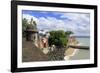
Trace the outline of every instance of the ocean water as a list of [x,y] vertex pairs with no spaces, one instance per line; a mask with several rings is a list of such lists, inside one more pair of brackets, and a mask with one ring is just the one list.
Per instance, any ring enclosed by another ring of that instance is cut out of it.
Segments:
[[[80,49],[75,53],[76,54],[69,59],[71,60],[81,60],[90,59],[90,50]],[[85,37],[79,37],[81,38],[76,38],[80,44],[80,45],[85,46],[90,46],[90,38],[85,38],[87,37],[83,38]]]
[[79,37],[81,38],[76,38],[76,39],[81,45],[86,46],[90,46],[90,38],[88,38],[84,37],[86,38],[81,37],[83,38]]

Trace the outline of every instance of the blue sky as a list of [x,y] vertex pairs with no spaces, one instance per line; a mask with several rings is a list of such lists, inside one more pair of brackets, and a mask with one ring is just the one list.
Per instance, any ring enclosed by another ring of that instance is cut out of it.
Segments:
[[38,30],[43,30],[47,31],[56,30],[73,31],[75,34],[76,35],[82,35],[86,36],[84,35],[88,36],[87,35],[89,36],[90,32],[90,14],[86,13],[79,13],[65,12],[58,12],[44,11],[37,11],[27,10],[23,10],[22,13],[23,14],[23,18],[26,18],[29,22],[31,18],[36,21]]

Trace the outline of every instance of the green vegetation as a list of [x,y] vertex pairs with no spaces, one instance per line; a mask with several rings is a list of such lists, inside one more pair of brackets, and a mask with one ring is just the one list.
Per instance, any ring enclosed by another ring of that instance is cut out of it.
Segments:
[[22,34],[24,38],[25,36],[25,32],[24,32],[26,29],[28,22],[26,18],[22,19]]
[[55,46],[60,48],[61,47],[66,47],[67,45],[68,40],[68,36],[74,32],[68,31],[64,32],[63,30],[59,30],[57,31],[50,31],[49,43],[50,47],[51,45],[55,45]]
[[73,34],[73,32],[71,31],[66,31],[65,34],[68,35]]
[[36,30],[38,28],[36,27],[37,25],[36,23],[32,18],[30,22],[27,22],[29,21],[25,18],[23,18],[22,21],[22,29],[23,37],[25,37],[25,35],[26,35],[24,31],[25,31],[29,29]]
[[22,19],[22,27],[25,31],[26,25],[27,27],[28,22],[26,18]]
[[29,23],[28,21],[25,17],[23,20],[22,18],[22,30],[25,31],[27,29],[37,29],[36,26],[37,25],[35,21],[32,19],[31,20]]

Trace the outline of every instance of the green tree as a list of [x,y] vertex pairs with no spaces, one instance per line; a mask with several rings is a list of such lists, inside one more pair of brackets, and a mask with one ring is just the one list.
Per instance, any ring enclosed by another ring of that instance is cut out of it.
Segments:
[[28,23],[26,18],[22,19],[22,26],[23,30],[25,30],[27,26]]
[[65,31],[66,35],[70,35],[74,33],[71,31],[66,31],[66,33]]
[[29,29],[33,30],[37,30],[37,25],[35,21],[31,18],[30,22],[27,22],[29,21],[25,18],[23,18],[22,21],[22,29],[23,37],[27,36],[26,35],[24,31]]
[[65,32],[63,30],[60,30],[56,31],[50,31],[49,43],[50,47],[52,45],[56,45],[58,47],[66,47],[67,43],[67,40]]
[[24,32],[26,29],[28,22],[26,18],[23,18],[22,21],[22,30],[23,38],[25,36],[25,32]]
[[67,31],[65,32],[67,39],[68,42],[68,38],[69,38],[71,34],[75,34],[71,31]]
[[32,17],[31,20],[28,24],[26,29],[38,30],[37,29],[37,25],[35,21],[34,21]]

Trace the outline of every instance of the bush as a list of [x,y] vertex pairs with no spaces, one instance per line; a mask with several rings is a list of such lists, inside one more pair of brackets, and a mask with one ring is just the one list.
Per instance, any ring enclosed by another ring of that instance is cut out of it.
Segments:
[[52,45],[54,45],[58,47],[65,47],[67,44],[67,39],[66,34],[63,30],[60,30],[56,31],[50,31],[49,43],[50,47]]

